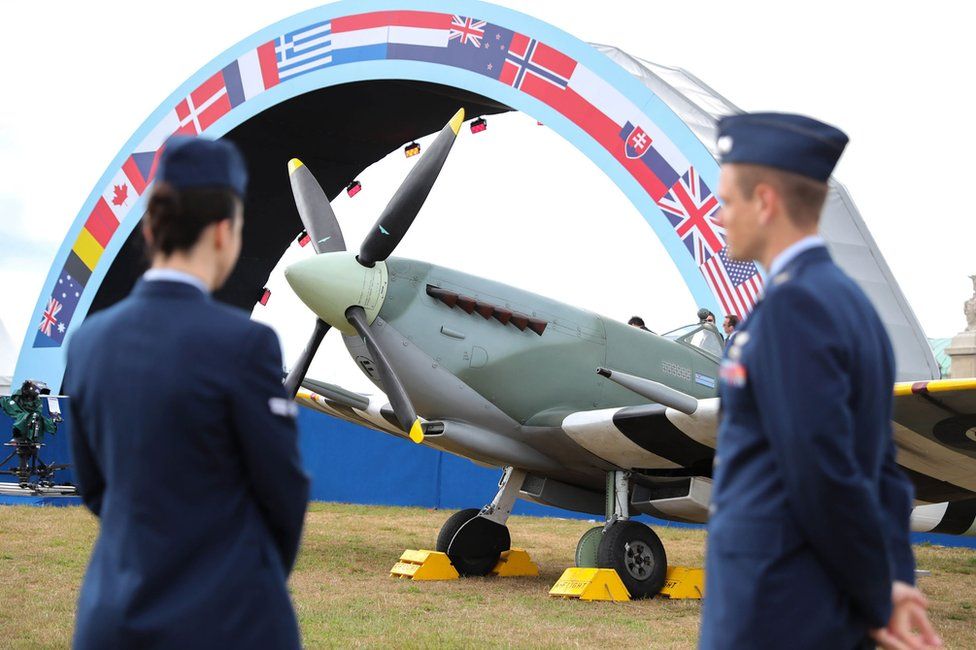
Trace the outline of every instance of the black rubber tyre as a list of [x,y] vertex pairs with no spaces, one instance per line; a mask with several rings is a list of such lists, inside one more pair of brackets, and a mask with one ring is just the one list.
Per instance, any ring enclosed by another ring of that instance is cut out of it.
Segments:
[[578,543],[575,555],[575,566],[581,568],[595,568],[599,566],[598,561],[598,549],[603,536],[603,530],[604,526],[596,526],[586,531],[581,537]]
[[634,520],[617,521],[604,533],[598,549],[598,565],[602,568],[612,568],[617,572],[633,599],[649,598],[660,592],[665,582],[667,567],[666,552],[658,536],[647,526]]
[[478,516],[480,509],[463,509],[449,517],[439,532],[436,544],[436,550],[447,554],[458,573],[463,576],[483,576],[489,574],[496,565],[502,552],[510,549],[511,544],[510,535],[507,527]]

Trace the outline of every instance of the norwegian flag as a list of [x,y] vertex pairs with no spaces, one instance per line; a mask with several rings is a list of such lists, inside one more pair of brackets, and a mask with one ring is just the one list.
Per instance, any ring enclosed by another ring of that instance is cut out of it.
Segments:
[[511,41],[499,79],[503,83],[515,87],[535,96],[545,92],[546,87],[565,90],[578,62],[545,44],[521,34],[515,34]]
[[667,218],[694,258],[696,265],[700,266],[725,247],[725,230],[718,223],[717,219],[720,206],[719,202],[694,168],[690,167],[686,173],[678,179],[667,193],[656,202]]
[[477,48],[481,48],[481,40],[485,34],[486,21],[482,20],[478,21],[469,17],[465,17],[457,15],[453,15],[450,29],[449,40],[459,40],[461,45],[470,44]]
[[52,326],[56,326],[58,322],[57,316],[62,309],[62,304],[53,297],[50,297],[47,307],[43,313],[42,319],[39,326],[40,331],[48,336],[52,336]]
[[762,293],[763,281],[758,269],[753,262],[736,261],[727,256],[727,248],[723,248],[699,267],[706,281],[719,300],[727,314],[736,314],[742,319],[752,310]]

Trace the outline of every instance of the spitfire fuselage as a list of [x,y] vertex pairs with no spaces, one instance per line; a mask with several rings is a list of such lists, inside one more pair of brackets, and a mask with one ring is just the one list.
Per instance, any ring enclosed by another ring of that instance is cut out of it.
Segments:
[[[528,426],[558,426],[566,414],[577,411],[634,405],[648,401],[596,374],[596,367],[607,367],[655,380],[698,398],[715,397],[716,361],[692,348],[639,329],[527,291],[432,264],[400,258],[387,259],[389,286],[379,316],[439,364],[520,424]],[[523,328],[457,305],[451,306],[427,294],[429,285],[481,304],[546,322],[542,335],[527,327]],[[444,396],[447,402],[443,408],[449,409],[449,394]]]

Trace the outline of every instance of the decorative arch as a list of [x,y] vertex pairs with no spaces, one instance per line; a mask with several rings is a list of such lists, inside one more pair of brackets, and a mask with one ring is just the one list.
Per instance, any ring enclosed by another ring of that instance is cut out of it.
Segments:
[[[718,164],[685,123],[645,85],[592,46],[548,24],[518,12],[473,0],[349,0],[306,11],[264,28],[216,57],[168,97],[123,146],[87,199],[60,246],[35,308],[34,324],[24,339],[15,376],[34,377],[59,387],[64,369],[63,343],[86,317],[123,296],[126,277],[130,287],[139,246],[137,228],[155,172],[160,145],[172,133],[198,133],[244,141],[256,149],[274,144],[259,137],[271,116],[289,114],[307,102],[324,101],[325,93],[357,93],[370,84],[402,84],[403,91],[470,104],[475,115],[515,109],[532,116],[567,139],[609,175],[637,208],[662,242],[697,302],[719,313],[747,313],[761,289],[762,277],[754,265],[731,262],[724,257],[724,234],[712,221],[719,204],[712,193],[718,178]],[[232,290],[219,298],[251,308],[271,268],[300,228],[296,216],[286,230],[276,230],[272,249],[253,269],[243,264]],[[332,197],[371,160],[350,160],[323,183]],[[416,133],[393,133],[401,140],[376,153],[374,160],[411,138],[434,131],[442,120],[439,113],[430,125],[418,119],[411,124]],[[255,211],[248,205],[248,222],[267,223],[282,216],[269,207]],[[260,232],[245,232],[245,248],[259,245]]]

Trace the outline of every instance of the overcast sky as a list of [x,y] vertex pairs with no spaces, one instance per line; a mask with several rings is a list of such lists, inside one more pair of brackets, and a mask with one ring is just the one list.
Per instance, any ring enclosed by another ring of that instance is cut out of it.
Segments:
[[[971,34],[974,12],[967,3],[887,3],[883,12],[850,2],[698,2],[692,10],[684,3],[535,1],[529,3],[505,0],[497,3],[530,13],[587,41],[614,45],[640,58],[687,69],[743,109],[804,112],[840,126],[852,140],[837,169],[929,336],[950,336],[965,327],[961,304],[972,292],[968,275],[976,272],[976,210],[968,203],[976,138],[969,122],[971,65],[976,59],[976,43]],[[265,25],[322,3],[280,0],[274,3],[168,1],[164,3],[108,2],[60,3],[55,11],[45,3],[6,3],[0,14],[4,87],[0,108],[0,279],[5,297],[0,315],[18,348],[32,322],[34,304],[66,229],[120,147],[166,96],[212,58]],[[423,212],[397,252],[519,285],[622,320],[638,312],[658,331],[691,320],[695,306],[674,267],[646,223],[616,187],[585,156],[530,117],[516,114],[490,119],[488,132],[473,136],[465,130]],[[412,163],[396,152],[363,174],[364,192],[352,200],[341,196],[335,205],[350,248],[357,244]],[[300,351],[312,319],[277,276],[271,279],[272,302],[256,316],[278,328],[288,358]],[[305,249],[288,251],[287,260],[309,253]]]

